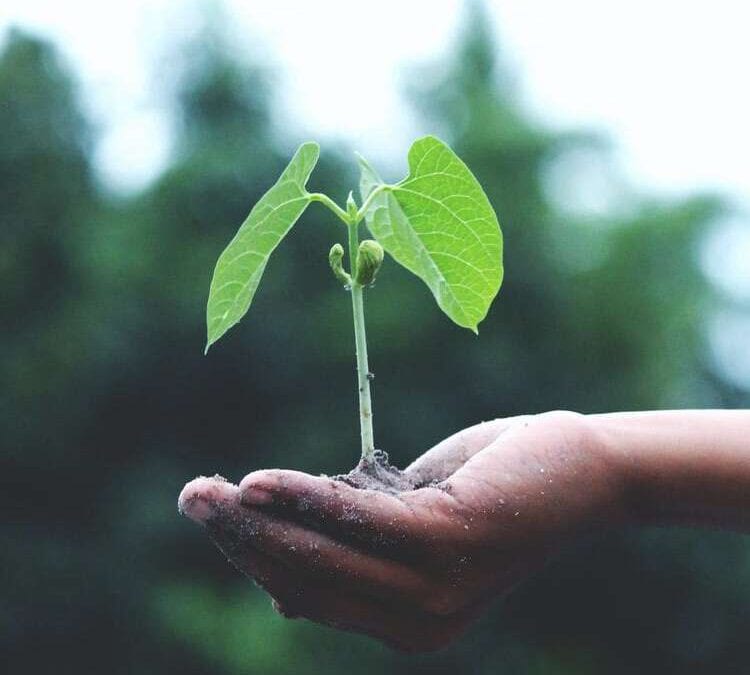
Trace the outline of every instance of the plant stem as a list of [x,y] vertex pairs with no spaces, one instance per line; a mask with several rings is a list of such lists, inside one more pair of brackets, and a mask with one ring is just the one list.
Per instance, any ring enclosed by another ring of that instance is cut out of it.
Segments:
[[351,289],[357,365],[360,421],[362,453],[361,457],[364,462],[374,462],[374,438],[372,418],[372,408],[370,386],[370,378],[367,349],[363,300],[363,286],[355,281],[357,272],[356,267],[358,244],[358,222],[348,222],[348,232],[349,254],[352,280]]

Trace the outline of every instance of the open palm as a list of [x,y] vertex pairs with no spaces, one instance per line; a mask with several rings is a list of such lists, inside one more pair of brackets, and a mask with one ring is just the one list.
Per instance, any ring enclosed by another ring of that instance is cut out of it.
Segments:
[[[333,479],[284,470],[257,471],[246,476],[238,487],[218,478],[198,478],[187,485],[180,496],[180,510],[207,527],[210,536],[235,566],[268,591],[281,613],[371,635],[401,649],[424,650],[439,648],[459,635],[492,599],[541,566],[564,538],[596,523],[615,508],[605,458],[597,452],[597,443],[582,416],[563,412],[490,421],[457,433],[423,455],[406,470],[419,488],[396,494],[357,489]],[[586,477],[586,490],[581,490],[581,473]]]

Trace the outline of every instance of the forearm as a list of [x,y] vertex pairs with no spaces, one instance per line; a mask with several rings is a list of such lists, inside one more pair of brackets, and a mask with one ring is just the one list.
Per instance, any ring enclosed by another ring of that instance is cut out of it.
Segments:
[[688,410],[594,415],[589,417],[590,423],[623,480],[626,509],[639,523],[703,525],[750,532],[750,411],[734,410]]

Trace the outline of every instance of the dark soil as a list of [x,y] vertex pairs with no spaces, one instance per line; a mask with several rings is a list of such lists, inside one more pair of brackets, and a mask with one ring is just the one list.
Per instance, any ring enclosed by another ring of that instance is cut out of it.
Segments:
[[334,476],[333,479],[343,482],[355,488],[376,490],[390,494],[413,490],[421,486],[418,483],[396,467],[390,464],[387,452],[375,450],[373,462],[361,459],[357,466],[348,473]]

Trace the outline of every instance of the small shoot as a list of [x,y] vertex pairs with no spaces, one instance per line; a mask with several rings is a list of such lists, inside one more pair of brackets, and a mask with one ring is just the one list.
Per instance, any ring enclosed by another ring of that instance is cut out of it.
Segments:
[[[344,269],[345,247],[338,242],[329,250],[329,264],[336,279],[351,294],[356,351],[363,465],[374,461],[375,453],[369,368],[365,327],[363,289],[372,286],[386,254],[425,282],[439,306],[452,321],[476,333],[503,281],[502,235],[495,212],[476,178],[447,144],[431,135],[416,140],[408,153],[409,175],[397,184],[385,184],[364,158],[359,157],[361,206],[350,191],[343,209],[325,194],[307,192],[306,185],[319,157],[319,145],[311,142],[301,145],[277,182],[261,197],[218,260],[210,287],[207,309],[207,350],[244,316],[251,304],[270,256],[311,202],[319,202],[332,211],[345,227],[350,271]],[[374,238],[359,242],[359,225],[363,220]]]

